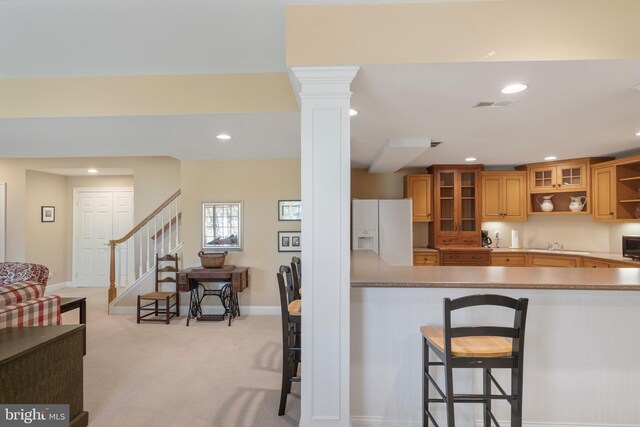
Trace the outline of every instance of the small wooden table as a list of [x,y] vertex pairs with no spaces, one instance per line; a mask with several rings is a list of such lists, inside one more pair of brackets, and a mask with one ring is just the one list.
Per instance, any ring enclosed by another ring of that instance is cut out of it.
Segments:
[[[83,324],[86,325],[86,297],[61,297],[61,314],[75,309],[79,309],[79,324]],[[83,354],[86,355],[86,327],[83,331]]]
[[[210,268],[196,267],[184,269],[178,272],[178,286],[180,291],[185,292],[190,292],[190,299],[189,308],[187,316],[187,326],[189,325],[189,321],[194,318],[198,320],[224,320],[225,315],[229,314],[229,327],[233,318],[240,315],[240,311],[237,294],[249,286],[248,275],[249,267],[225,266],[219,268]],[[221,299],[225,312],[220,316],[203,316],[201,306],[202,299],[208,295],[213,295],[217,296]],[[222,289],[213,291],[207,290],[203,284],[207,282],[229,282],[230,284],[222,287]],[[203,289],[202,295],[198,294],[200,285]]]

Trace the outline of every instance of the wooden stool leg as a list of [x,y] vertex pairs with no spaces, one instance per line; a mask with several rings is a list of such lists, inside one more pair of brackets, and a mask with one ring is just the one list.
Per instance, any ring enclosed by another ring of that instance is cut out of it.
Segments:
[[522,407],[523,399],[522,401],[523,386],[522,369],[514,368],[511,373],[512,373],[511,387],[511,393],[517,395],[517,399],[511,402],[511,427],[522,427]]
[[141,302],[140,295],[138,295],[137,300],[137,322],[139,325],[140,321],[140,316],[141,312],[140,308]]
[[280,404],[278,414],[280,416],[284,415],[286,406],[287,392],[287,386],[289,382],[289,356],[288,341],[283,339],[282,368],[281,391]]
[[429,418],[427,413],[429,406],[428,402],[429,396],[429,380],[425,373],[429,371],[429,350],[426,339],[423,337],[423,361],[422,378],[423,396],[422,403],[423,427],[429,427]]
[[[488,368],[483,369],[483,395],[488,396],[491,394],[491,380],[489,376],[492,371]],[[491,399],[488,397],[485,397],[484,404],[483,403],[484,409],[484,427],[491,427],[491,423],[492,421],[490,416],[491,406]]]
[[165,300],[166,310],[165,317],[166,315],[166,324],[169,324],[170,322],[170,298],[168,295]]
[[450,361],[447,364],[445,361],[445,382],[446,392],[445,390],[446,399],[447,427],[455,427],[454,401],[453,396],[453,370]]

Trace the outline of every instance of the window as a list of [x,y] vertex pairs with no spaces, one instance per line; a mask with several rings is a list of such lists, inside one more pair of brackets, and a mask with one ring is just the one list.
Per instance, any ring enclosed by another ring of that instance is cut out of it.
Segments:
[[241,234],[242,228],[242,202],[227,202],[215,203],[205,202],[202,205],[202,249],[241,250],[242,246]]

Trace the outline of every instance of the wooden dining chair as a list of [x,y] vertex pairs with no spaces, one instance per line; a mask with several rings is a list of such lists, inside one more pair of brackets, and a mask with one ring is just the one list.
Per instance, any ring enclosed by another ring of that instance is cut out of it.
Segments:
[[279,290],[281,313],[282,343],[282,372],[281,395],[278,415],[284,415],[286,407],[286,400],[288,395],[291,391],[291,382],[300,382],[300,376],[297,376],[298,366],[300,362],[301,350],[301,338],[300,334],[301,328],[301,303],[300,299],[289,302],[287,295],[287,288],[283,274],[276,273]]
[[301,277],[301,258],[293,256],[292,259],[291,266],[292,276],[294,287],[294,295],[295,299],[300,299]]

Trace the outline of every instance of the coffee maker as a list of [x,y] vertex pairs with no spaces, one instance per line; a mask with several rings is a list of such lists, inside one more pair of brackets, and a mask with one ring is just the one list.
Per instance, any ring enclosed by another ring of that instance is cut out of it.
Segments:
[[482,230],[482,243],[483,247],[490,247],[490,246],[492,243],[492,239],[490,238],[487,230]]

